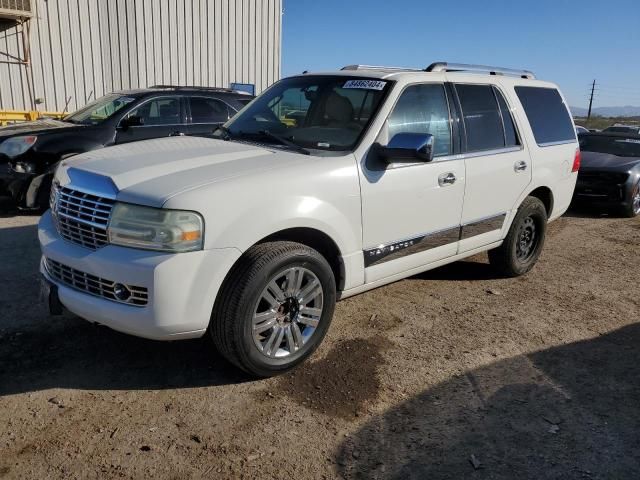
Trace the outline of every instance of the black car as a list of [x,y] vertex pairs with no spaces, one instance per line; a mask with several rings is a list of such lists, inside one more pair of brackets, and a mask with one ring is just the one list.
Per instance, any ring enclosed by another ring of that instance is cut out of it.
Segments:
[[114,92],[100,98],[61,120],[45,119],[8,126],[0,128],[0,170],[0,196],[11,196],[18,207],[30,209],[43,209],[47,207],[52,175],[58,162],[70,156],[111,145],[154,138],[181,135],[208,135],[219,125],[225,122],[252,100],[253,96],[237,91],[218,88],[155,86],[147,89]]
[[640,135],[633,135],[622,133],[599,132],[580,135],[581,161],[574,197],[575,204],[585,204],[604,207],[612,207],[619,208],[625,216],[634,217],[640,213]]

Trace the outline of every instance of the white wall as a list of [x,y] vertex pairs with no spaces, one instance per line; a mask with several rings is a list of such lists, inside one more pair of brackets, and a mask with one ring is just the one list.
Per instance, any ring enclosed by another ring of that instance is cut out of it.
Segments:
[[[160,84],[195,85],[228,87],[231,82],[254,83],[258,93],[280,77],[282,0],[34,0],[36,13],[31,22],[31,47],[34,96],[45,100],[37,109],[45,111],[62,111],[67,101],[71,97],[67,110],[72,111],[110,91]],[[17,110],[30,109],[27,71],[23,65],[0,64],[0,110]],[[20,26],[0,26],[0,60],[14,60],[6,55],[23,59]]]

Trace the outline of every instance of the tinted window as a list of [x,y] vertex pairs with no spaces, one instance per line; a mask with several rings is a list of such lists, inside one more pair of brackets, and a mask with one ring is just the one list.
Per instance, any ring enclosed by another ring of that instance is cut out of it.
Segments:
[[567,109],[558,91],[552,88],[530,87],[517,86],[515,90],[522,104],[532,129],[537,145],[543,145],[556,142],[573,142],[577,138]]
[[467,140],[467,151],[489,150],[504,147],[504,133],[499,109],[491,85],[467,85],[459,84],[456,88],[461,105]]
[[580,149],[583,151],[596,152],[626,157],[636,157],[640,158],[640,138],[625,138],[621,136],[614,137],[591,135],[586,134],[581,136],[580,141]]
[[451,153],[451,134],[447,99],[443,85],[435,84],[411,85],[402,93],[388,120],[389,132],[389,139],[399,133],[427,133],[434,136],[434,155],[446,155]]
[[192,123],[222,123],[227,121],[230,117],[230,112],[226,104],[216,99],[204,97],[189,97]]
[[143,121],[145,126],[182,124],[180,112],[180,100],[176,97],[162,97],[147,102],[143,104],[135,110],[130,112],[128,116],[139,116]]
[[505,146],[509,147],[521,145],[520,144],[515,126],[510,110],[501,92],[494,87],[494,92],[498,101],[501,113],[504,129]]
[[87,105],[69,116],[65,117],[65,121],[73,123],[96,124],[111,116],[136,99],[135,97],[122,96],[115,94],[108,94]]

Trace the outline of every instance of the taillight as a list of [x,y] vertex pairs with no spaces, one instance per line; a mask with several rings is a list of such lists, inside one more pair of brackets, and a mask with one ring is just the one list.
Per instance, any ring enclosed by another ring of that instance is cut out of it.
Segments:
[[572,172],[578,172],[581,162],[581,153],[579,148],[577,148],[575,153],[574,160],[572,168]]

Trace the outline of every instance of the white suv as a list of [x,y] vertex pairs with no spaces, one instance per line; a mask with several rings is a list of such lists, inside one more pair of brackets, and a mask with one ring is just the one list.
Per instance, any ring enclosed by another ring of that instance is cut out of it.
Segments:
[[237,366],[257,376],[268,376],[288,370],[308,357],[322,340],[330,324],[336,301],[486,250],[501,275],[518,276],[531,269],[542,251],[547,223],[563,214],[571,200],[580,159],[574,124],[555,84],[536,80],[530,72],[468,65],[439,63],[422,70],[350,65],[337,72],[292,76],[276,83],[208,138],[185,137],[145,141],[88,152],[62,162],[56,173],[50,210],[40,219],[39,236],[43,254],[41,266],[52,311],[62,306],[81,317],[141,337],[164,340],[200,337],[208,331],[220,352]]

